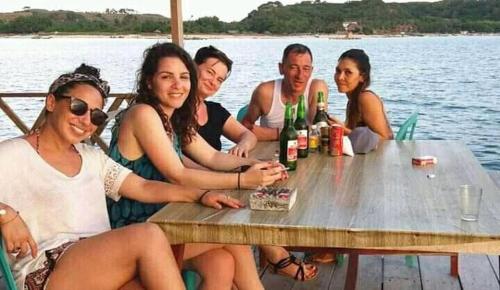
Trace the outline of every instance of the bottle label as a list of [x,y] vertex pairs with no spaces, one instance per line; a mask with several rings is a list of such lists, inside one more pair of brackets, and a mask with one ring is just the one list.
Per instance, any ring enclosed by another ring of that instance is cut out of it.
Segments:
[[298,147],[297,140],[289,140],[287,144],[287,162],[290,162],[297,161],[298,155]]
[[308,142],[307,137],[308,131],[306,130],[297,130],[298,137],[297,138],[298,148],[299,150],[303,149],[307,149]]

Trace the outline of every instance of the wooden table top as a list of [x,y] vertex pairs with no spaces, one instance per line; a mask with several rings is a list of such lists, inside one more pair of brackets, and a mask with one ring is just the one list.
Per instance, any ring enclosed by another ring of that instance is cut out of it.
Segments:
[[[203,242],[249,244],[266,244],[290,246],[389,249],[424,251],[500,254],[500,191],[465,144],[460,141],[423,140],[419,141],[384,141],[377,150],[365,155],[333,157],[326,154],[312,153],[305,159],[299,159],[297,170],[290,173],[290,178],[279,185],[298,188],[296,205],[288,212],[253,211],[248,208],[215,210],[191,203],[171,203],[151,217],[149,221],[159,224],[166,233],[172,243]],[[465,222],[460,219],[458,187],[463,184],[478,184],[484,189],[478,222]],[[254,157],[271,159],[278,146],[277,142],[262,142],[252,153]],[[424,155],[437,156],[438,164],[420,167],[411,165],[411,157]],[[247,203],[250,190],[232,190],[228,194]]]

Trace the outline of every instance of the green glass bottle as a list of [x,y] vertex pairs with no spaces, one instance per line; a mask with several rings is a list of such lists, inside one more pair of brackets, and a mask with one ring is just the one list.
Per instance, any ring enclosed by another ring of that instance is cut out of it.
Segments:
[[298,158],[306,158],[308,155],[308,129],[307,122],[305,116],[306,112],[305,111],[305,103],[304,96],[300,94],[297,112],[297,118],[294,123],[294,127],[297,132],[298,154]]
[[319,93],[318,91],[317,106],[316,114],[313,121],[313,122],[318,128],[318,130],[321,130],[321,127],[325,127],[328,126],[328,116],[326,112],[326,104],[324,98],[323,92],[321,90]]
[[280,163],[289,168],[288,170],[291,171],[295,170],[297,166],[297,133],[293,125],[292,106],[290,102],[287,102],[285,110],[285,118],[284,127],[280,135],[280,153],[279,160],[280,158]]

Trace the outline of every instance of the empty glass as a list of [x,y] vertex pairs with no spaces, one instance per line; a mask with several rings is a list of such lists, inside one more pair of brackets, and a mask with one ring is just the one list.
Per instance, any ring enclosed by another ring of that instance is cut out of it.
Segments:
[[477,221],[479,213],[480,205],[483,191],[482,188],[474,185],[462,185],[459,187],[460,203],[461,215],[461,219],[465,221]]

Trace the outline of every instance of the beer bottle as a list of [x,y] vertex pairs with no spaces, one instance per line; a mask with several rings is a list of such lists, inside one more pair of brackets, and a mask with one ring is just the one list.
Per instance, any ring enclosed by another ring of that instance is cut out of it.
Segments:
[[320,138],[320,133],[315,124],[313,124],[312,126],[311,124],[311,129],[309,135],[309,152],[315,152],[319,150]]
[[280,163],[289,168],[289,171],[295,170],[297,166],[297,133],[293,125],[292,106],[290,102],[287,102],[285,110],[285,118],[284,127],[280,135],[280,153],[279,160],[280,158]]
[[321,127],[325,127],[328,126],[328,116],[326,112],[326,106],[323,94],[323,92],[318,92],[316,116],[314,118],[313,124],[317,124],[316,125],[320,131]]
[[297,118],[294,123],[294,127],[297,132],[298,154],[298,158],[306,158],[308,155],[308,128],[307,123],[305,117],[305,106],[304,95],[300,95],[299,100],[297,112]]

